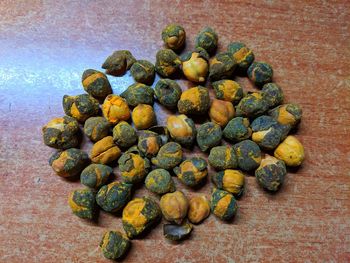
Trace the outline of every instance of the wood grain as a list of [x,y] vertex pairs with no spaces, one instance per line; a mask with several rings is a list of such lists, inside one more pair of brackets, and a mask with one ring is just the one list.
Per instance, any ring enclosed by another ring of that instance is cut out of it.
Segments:
[[[124,262],[350,262],[350,45],[350,1],[198,1],[48,1],[42,0],[20,1],[2,0],[0,4],[0,257],[0,262],[106,262],[97,247],[104,231],[108,229],[121,229],[120,218],[101,211],[98,224],[88,223],[72,215],[67,204],[67,194],[73,189],[80,186],[79,182],[69,182],[55,175],[48,164],[48,158],[54,151],[43,145],[41,137],[41,128],[50,118],[62,116],[61,99],[64,94],[78,94],[84,92],[79,81],[85,68],[99,68],[104,59],[114,50],[129,49],[137,58],[155,61],[155,52],[162,47],[160,32],[167,23],[174,22],[182,24],[187,32],[187,50],[192,50],[195,35],[203,26],[210,25],[219,33],[220,51],[231,41],[238,40],[245,42],[254,50],[257,59],[273,64],[275,81],[283,87],[288,102],[298,103],[303,107],[304,116],[297,135],[306,148],[306,161],[300,169],[289,173],[282,189],[275,195],[267,194],[258,187],[254,177],[248,176],[246,193],[239,201],[239,213],[232,223],[224,223],[212,216],[195,228],[191,239],[179,244],[172,244],[164,240],[160,224],[143,239],[135,240]],[[115,93],[119,93],[133,82],[128,74],[121,78],[110,78]],[[163,108],[155,106],[159,115],[158,122],[162,124],[167,113]],[[253,89],[247,79],[237,78],[246,90]],[[210,182],[198,191],[210,195]],[[136,196],[148,194],[146,190],[136,190]],[[83,149],[90,150],[91,144],[83,141]],[[185,187],[185,191],[190,197],[196,193]],[[181,84],[184,89],[190,84],[182,80]]]

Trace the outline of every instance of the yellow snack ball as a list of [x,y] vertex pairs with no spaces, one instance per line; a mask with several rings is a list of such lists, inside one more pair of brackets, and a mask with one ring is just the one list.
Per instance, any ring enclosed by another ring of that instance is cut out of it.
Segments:
[[136,128],[139,130],[147,129],[154,125],[156,121],[156,118],[155,113],[152,106],[145,104],[140,104],[136,106],[132,112],[132,120]]
[[212,180],[217,187],[231,193],[236,196],[240,196],[243,192],[244,188],[245,178],[244,174],[240,171],[239,170],[227,169],[228,170],[221,171],[217,173],[212,176]]
[[163,214],[166,220],[180,224],[186,216],[187,215],[188,207],[189,206],[187,197],[180,191],[176,191],[172,193],[168,193],[162,196],[160,200],[160,207]]
[[184,74],[188,80],[195,82],[204,82],[208,73],[209,67],[208,63],[206,58],[202,56],[199,52],[193,52],[189,57],[189,58],[182,62],[182,69]]
[[233,118],[235,114],[235,110],[233,105],[231,102],[222,100],[214,99],[213,100],[211,106],[209,110],[209,116],[212,122],[213,122],[221,126],[221,127],[225,127],[228,122]]
[[304,148],[300,141],[295,137],[293,136],[287,136],[285,140],[275,149],[274,154],[275,157],[283,161],[284,161],[287,166],[300,166],[303,161],[305,156],[304,152]]
[[210,207],[209,203],[207,199],[204,195],[200,195],[194,197],[190,199],[189,203],[188,218],[192,223],[197,224],[201,222],[210,215]]
[[120,121],[125,121],[129,119],[130,117],[130,112],[129,107],[126,101],[121,97],[117,95],[111,94],[106,97],[102,106],[102,111],[105,118],[112,124],[116,124]]

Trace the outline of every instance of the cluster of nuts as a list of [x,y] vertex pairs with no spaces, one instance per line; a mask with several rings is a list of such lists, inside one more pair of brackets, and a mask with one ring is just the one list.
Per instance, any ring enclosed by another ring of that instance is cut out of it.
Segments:
[[[81,218],[90,219],[95,217],[97,208],[113,213],[122,211],[122,222],[125,234],[119,231],[109,231],[105,233],[100,244],[101,250],[106,258],[115,259],[122,257],[130,246],[130,240],[156,224],[163,217],[170,223],[163,226],[164,236],[171,240],[182,240],[191,233],[194,224],[200,223],[212,213],[222,220],[232,220],[238,208],[236,199],[244,193],[245,177],[244,172],[254,171],[258,184],[268,191],[277,191],[281,186],[287,173],[286,166],[300,166],[304,159],[304,149],[298,138],[287,134],[301,122],[302,110],[297,104],[283,104],[284,96],[280,87],[272,82],[273,68],[265,62],[255,62],[252,50],[242,43],[235,42],[228,45],[227,51],[214,55],[218,42],[218,36],[212,28],[207,27],[200,31],[195,41],[195,50],[179,56],[176,52],[181,51],[185,45],[186,35],[184,28],[178,25],[169,25],[162,31],[162,38],[167,48],[157,52],[155,65],[145,60],[136,60],[130,52],[125,50],[116,51],[101,65],[108,75],[121,76],[129,69],[136,82],[119,95],[113,94],[108,78],[103,72],[91,69],[86,70],[82,76],[82,84],[87,94],[63,97],[63,108],[66,116],[51,120],[42,128],[44,144],[59,150],[51,156],[49,162],[53,170],[61,177],[71,177],[80,176],[80,181],[86,188],[76,190],[69,194],[68,202],[74,214]],[[217,171],[211,177],[214,186],[209,202],[205,195],[198,195],[189,200],[184,193],[176,188],[172,174],[183,184],[193,188],[205,182],[208,175],[208,163]],[[156,126],[156,113],[152,105],[156,99],[164,107],[178,110],[179,114],[168,116],[165,126]],[[245,93],[240,84],[232,80],[236,72],[244,73],[261,91]],[[148,190],[160,197],[159,203],[153,198],[147,196],[132,199],[132,186],[143,182]],[[192,148],[196,143],[202,152],[209,152],[208,160],[195,156],[184,160],[182,147]],[[83,125],[83,132],[93,143],[90,155],[79,149],[79,124]],[[182,75],[197,85],[184,91],[173,78]],[[111,182],[112,166],[118,164],[121,180]],[[192,117],[208,114],[209,121],[197,126]],[[203,86],[207,79],[214,90],[215,98],[211,99],[207,87]],[[156,72],[162,77],[152,89]],[[221,145],[223,137],[234,145],[227,144]],[[263,155],[262,150],[270,153]],[[99,116],[100,108],[103,116]]]

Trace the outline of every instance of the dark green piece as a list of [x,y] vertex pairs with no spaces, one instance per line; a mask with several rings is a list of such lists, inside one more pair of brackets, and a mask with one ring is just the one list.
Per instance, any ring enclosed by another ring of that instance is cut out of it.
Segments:
[[157,73],[163,77],[169,78],[179,72],[181,63],[181,61],[177,54],[172,50],[170,49],[162,49],[157,52],[156,57],[156,61],[155,68]]
[[204,152],[220,144],[221,143],[222,135],[222,131],[220,126],[219,125],[212,122],[208,122],[203,124],[197,129],[197,135],[196,137],[198,145],[203,152]]
[[209,75],[210,82],[211,81],[216,81],[224,79],[230,79],[233,77],[233,73],[237,65],[235,60],[233,58],[230,53],[226,52],[217,54],[210,62]]
[[200,31],[195,40],[195,47],[198,48],[200,47],[201,48],[205,49],[209,54],[213,54],[216,51],[218,43],[218,36],[216,32],[211,28],[209,27],[205,27]]
[[277,147],[280,142],[282,137],[282,133],[283,129],[280,124],[277,123],[272,117],[263,115],[257,118],[253,121],[251,126],[253,131],[252,136],[252,140],[257,143],[260,147],[266,150],[272,150]]
[[99,245],[105,258],[109,259],[114,260],[121,258],[128,250],[131,244],[131,243],[128,238],[118,231],[107,231],[104,235]]
[[91,188],[98,188],[105,184],[107,181],[109,177],[113,172],[112,168],[106,165],[100,164],[91,164],[85,168],[82,172],[80,176],[80,180],[82,184]]
[[256,169],[259,165],[261,161],[261,151],[258,145],[254,142],[250,140],[245,140],[241,142],[234,145],[234,147],[236,154],[238,162],[238,166],[243,170],[246,171],[250,171]]
[[267,102],[270,108],[276,107],[277,106],[283,103],[284,97],[282,89],[275,83],[268,83],[264,85],[262,89],[262,93],[264,98]]
[[101,187],[101,188],[98,192],[96,198],[97,203],[104,211],[111,212],[116,212],[122,209],[130,199],[131,195],[131,191],[132,185],[127,183],[121,182],[113,182],[109,184]]
[[91,189],[86,188],[84,189],[80,189],[72,191],[69,195],[68,199],[68,203],[71,208],[72,212],[77,216],[84,219],[93,219],[94,216],[96,211],[95,194],[93,190]]
[[173,192],[176,190],[174,182],[170,174],[167,170],[163,169],[155,169],[148,174],[145,180],[145,185],[148,190],[154,193],[159,194],[164,194],[169,192]]
[[250,124],[249,119],[241,117],[236,117],[229,121],[229,122],[226,126],[223,131],[223,136],[227,139],[234,142],[238,142],[249,138],[250,137],[252,132],[250,127],[249,126]]
[[63,107],[65,114],[72,117],[76,119],[80,122],[83,122],[90,117],[95,116],[98,114],[99,108],[99,104],[97,100],[91,96],[87,94],[83,94],[74,96],[64,95],[63,98]]
[[96,142],[102,139],[108,135],[110,131],[110,125],[106,118],[102,117],[90,117],[85,121],[84,128],[84,132],[91,141]]
[[263,62],[253,62],[249,67],[247,71],[248,76],[251,81],[258,86],[261,86],[272,81],[273,74],[273,70],[271,66],[267,63]]
[[182,91],[180,87],[177,83],[176,81],[169,79],[160,79],[157,83],[154,89],[155,91],[155,95],[159,102],[166,107],[171,108],[175,108],[177,105],[177,103],[180,98]]
[[138,138],[135,130],[128,122],[122,121],[121,120],[113,129],[113,139],[115,143],[119,146],[123,148],[127,148],[130,147],[136,143]]
[[233,147],[227,146],[216,146],[211,149],[208,159],[209,164],[216,169],[219,170],[233,169],[237,167],[237,158]]
[[152,164],[153,164],[158,167],[168,170],[172,169],[176,166],[182,161],[182,157],[183,153],[180,144],[179,144],[175,142],[169,142],[167,143],[161,147],[156,157],[152,158]]
[[152,85],[155,77],[155,66],[150,62],[146,60],[137,60],[132,66],[130,70],[131,74],[136,82],[142,83],[148,85]]
[[244,71],[249,67],[254,60],[254,54],[251,49],[250,49],[243,43],[238,42],[234,42],[229,44],[227,48],[229,53],[230,53],[237,63],[237,66],[239,70]]
[[254,118],[258,116],[263,115],[267,111],[269,107],[267,102],[264,98],[262,94],[257,92],[252,92],[254,93],[248,93],[245,97],[244,96],[236,107],[236,116],[248,117],[249,118]]
[[103,73],[99,71],[92,69],[89,69],[85,70],[82,76],[82,83],[85,91],[92,96],[96,98],[105,98],[107,95],[112,94],[112,89],[108,79],[106,75]]
[[141,83],[135,83],[130,86],[122,93],[119,95],[122,97],[127,101],[128,105],[135,107],[139,104],[146,104],[153,105],[153,101],[154,91],[151,87]]

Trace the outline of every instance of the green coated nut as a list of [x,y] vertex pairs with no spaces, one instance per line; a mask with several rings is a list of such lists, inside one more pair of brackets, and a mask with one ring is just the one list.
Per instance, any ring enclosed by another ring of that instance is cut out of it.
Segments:
[[130,200],[131,196],[131,190],[132,186],[133,185],[122,182],[117,182],[117,181],[101,187],[97,194],[96,199],[97,204],[105,211],[110,212],[116,212],[121,210],[127,203]]
[[251,92],[253,93],[248,93],[245,97],[244,96],[236,107],[236,115],[238,116],[252,118],[262,115],[267,112],[267,111],[269,107],[267,102],[264,98],[262,94],[263,93],[255,92]]
[[144,130],[146,131],[141,131],[139,136],[138,143],[138,148],[142,156],[149,158],[156,156],[159,150],[162,145],[162,140],[160,136],[156,133],[151,131]]
[[115,143],[119,146],[123,148],[127,148],[130,147],[136,143],[138,138],[135,130],[128,122],[122,121],[121,120],[113,129],[113,139]]
[[210,203],[212,213],[218,217],[219,218],[226,221],[231,220],[235,215],[238,208],[237,202],[233,195],[225,190],[221,190],[214,188],[211,197]]
[[84,151],[75,148],[71,148],[64,151],[60,151],[53,154],[49,159],[49,163],[52,168],[59,176],[64,177],[72,177],[79,174],[90,162],[88,155]]
[[206,27],[202,29],[196,37],[195,42],[195,47],[198,48],[202,48],[208,52],[210,54],[214,53],[216,51],[218,43],[218,36],[216,32],[211,28],[210,27]]
[[207,164],[206,160],[200,157],[193,157],[191,158],[183,161],[179,166],[174,168],[173,170],[181,182],[188,186],[193,187],[198,185],[206,179],[208,173]]
[[157,156],[151,159],[152,163],[153,164],[158,167],[161,168],[168,170],[172,169],[179,164],[182,160],[183,154],[181,146],[178,143],[174,142],[168,142],[160,148],[159,152],[158,152]]
[[99,71],[92,69],[89,69],[85,70],[82,76],[82,84],[83,86],[85,91],[92,96],[96,98],[100,98],[104,99],[107,95],[112,94],[112,89],[108,79],[106,75],[103,73]]
[[169,192],[173,192],[176,190],[174,182],[170,174],[167,170],[163,169],[155,169],[148,174],[145,180],[145,185],[148,190],[154,193],[161,195]]
[[42,132],[44,144],[50,147],[63,150],[77,146],[79,142],[78,137],[79,125],[76,119],[68,116],[63,116],[65,117],[55,118],[50,121],[42,128]]
[[85,219],[91,219],[95,216],[96,208],[95,198],[95,194],[93,190],[88,188],[84,188],[86,189],[78,189],[71,192],[68,197],[68,203],[73,213],[74,214],[79,217]]
[[274,157],[267,155],[266,155],[264,159],[262,159],[260,166],[256,169],[255,174],[257,181],[258,182],[260,186],[269,191],[273,191],[274,192],[278,190],[283,183],[285,177],[287,173],[286,168],[286,166],[284,162]]
[[233,194],[233,195],[238,197],[241,196],[244,190],[245,178],[244,174],[240,171],[238,170],[226,169],[228,170],[221,171],[217,173],[212,176],[212,180],[218,189],[222,189]]
[[155,66],[150,62],[146,60],[138,60],[131,66],[130,71],[132,76],[136,82],[142,83],[148,85],[152,85],[155,77]]
[[110,176],[113,172],[112,168],[106,165],[100,164],[91,164],[85,168],[82,172],[80,176],[80,180],[82,184],[91,188],[98,188],[105,184]]
[[234,147],[236,154],[238,162],[238,167],[245,171],[250,171],[256,169],[259,165],[261,161],[261,151],[258,145],[254,142],[250,140],[245,140],[243,141],[238,143],[234,145]]
[[160,79],[157,83],[154,89],[155,91],[155,95],[160,104],[161,104],[166,107],[171,109],[176,107],[182,93],[182,91],[180,87],[177,83],[176,81],[169,79]]
[[83,94],[74,96],[64,95],[63,98],[63,102],[62,100],[63,107],[65,114],[72,117],[76,119],[80,122],[83,122],[90,117],[95,116],[98,114],[99,108],[99,104],[97,100],[91,96],[87,94]]
[[106,73],[115,76],[119,76],[125,74],[126,70],[130,69],[130,68],[136,60],[133,56],[130,51],[126,50],[119,50],[117,51],[116,51],[106,59],[102,66],[102,68],[106,70]]
[[212,122],[208,122],[203,124],[197,129],[197,135],[196,137],[199,148],[204,152],[220,144],[221,142],[222,136],[222,132],[221,127],[217,124]]
[[138,183],[142,181],[148,173],[151,167],[150,168],[150,163],[148,159],[146,158],[142,158],[141,155],[135,153],[129,152],[125,152],[119,159],[118,161],[119,169],[121,172],[121,176],[123,180],[127,183]]
[[235,60],[233,58],[229,52],[224,52],[218,54],[210,61],[209,76],[210,81],[212,82],[224,79],[229,79],[233,77],[233,73],[237,65]]
[[280,124],[278,124],[276,120],[269,116],[262,115],[254,120],[251,125],[252,129],[252,140],[256,143],[262,148],[266,150],[272,150],[276,148],[280,142],[282,137],[282,133],[283,129]]
[[208,159],[209,164],[217,170],[220,170],[233,169],[237,167],[237,158],[233,147],[227,146],[216,146],[211,149],[210,152]]
[[228,51],[232,56],[237,63],[237,66],[239,70],[244,71],[249,67],[254,60],[254,54],[252,50],[247,47],[244,43],[236,42],[232,42],[227,46]]
[[154,90],[151,87],[141,83],[135,83],[128,87],[124,92],[119,95],[126,100],[129,106],[135,107],[139,104],[147,104],[152,105],[153,103]]
[[156,57],[156,61],[155,68],[157,73],[163,77],[169,78],[179,72],[180,70],[181,61],[177,54],[172,50],[170,49],[162,49],[157,52]]
[[202,86],[198,86],[191,88],[183,92],[182,93],[180,99],[177,104],[179,113],[184,114],[190,114],[199,115],[203,114],[207,112],[210,106],[210,98],[208,89]]
[[272,81],[273,74],[273,70],[271,66],[267,63],[263,62],[253,62],[249,67],[247,71],[247,74],[249,78],[252,82],[258,86],[261,86]]
[[250,127],[250,123],[248,118],[239,117],[235,117],[228,123],[223,131],[223,136],[227,139],[234,142],[238,142],[247,139],[251,136],[252,132],[251,128]]
[[272,108],[277,106],[283,103],[284,97],[283,92],[280,86],[279,86],[275,83],[268,83],[264,85],[262,89],[262,93],[264,98],[267,102],[270,108]]
[[184,47],[186,38],[186,34],[185,30],[181,25],[175,24],[169,24],[162,30],[162,34],[161,34],[163,42],[164,42],[167,47],[173,50],[178,50]]
[[120,258],[124,255],[125,255],[129,248],[131,243],[130,242],[128,238],[120,232],[118,231],[107,231],[103,236],[103,237],[99,245],[105,258],[113,260],[116,260]]
[[103,117],[90,117],[85,121],[84,126],[84,132],[91,141],[96,142],[102,139],[107,136],[108,136],[111,127],[109,122]]
[[234,103],[232,104],[236,104],[242,99],[243,95],[243,90],[241,86],[236,82],[232,80],[224,79],[222,80],[216,81],[212,83],[212,85],[214,89],[215,95],[217,99],[228,101]]

